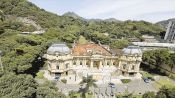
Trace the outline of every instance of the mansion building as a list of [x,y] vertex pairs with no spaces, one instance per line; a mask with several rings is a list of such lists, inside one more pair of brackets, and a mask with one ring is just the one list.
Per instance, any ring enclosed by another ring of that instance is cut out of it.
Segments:
[[84,77],[90,76],[90,75],[96,80],[109,80],[112,78],[117,78],[118,76],[129,77],[135,77],[139,72],[140,64],[142,60],[142,51],[138,48],[140,47],[133,46],[127,47],[120,51],[112,49],[109,48],[109,46],[89,43],[90,44],[74,44],[71,50],[65,43],[60,43],[58,44],[54,44],[49,47],[46,54],[44,56],[47,60],[48,67],[48,71],[51,77],[58,77],[61,79],[65,79],[73,81],[77,81],[82,79]]

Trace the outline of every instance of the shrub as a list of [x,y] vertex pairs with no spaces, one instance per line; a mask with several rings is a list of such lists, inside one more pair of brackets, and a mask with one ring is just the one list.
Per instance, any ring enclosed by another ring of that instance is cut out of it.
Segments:
[[175,80],[175,74],[170,74],[169,77],[170,78],[174,80]]
[[121,79],[122,83],[125,83],[123,84],[131,82],[131,79]]
[[35,77],[40,78],[44,78],[43,73],[44,75],[44,72],[40,72],[42,71],[38,72],[36,75],[38,76]]
[[67,80],[65,79],[63,79],[60,81],[66,84],[67,82]]
[[155,98],[155,93],[153,92],[145,92],[147,93],[143,94],[142,98]]

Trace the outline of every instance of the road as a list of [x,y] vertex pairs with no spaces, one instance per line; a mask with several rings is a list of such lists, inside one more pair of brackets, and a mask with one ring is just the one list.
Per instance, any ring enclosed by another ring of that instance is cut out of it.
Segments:
[[[115,98],[115,96],[111,97],[112,91],[113,93],[122,94],[127,92],[129,93],[133,93],[137,95],[141,95],[148,91],[152,91],[157,92],[157,91],[154,87],[152,83],[154,82],[146,83],[142,80],[136,80],[134,81],[133,81],[127,84],[120,84],[116,85],[116,88],[115,89],[111,89],[107,84],[105,85],[98,85],[98,87],[89,89],[91,90],[93,94],[93,98]],[[56,85],[59,89],[59,90],[65,94],[69,94],[68,93],[73,90],[74,91],[79,91],[80,88],[84,88],[85,86],[85,85],[83,86],[71,84],[67,84],[57,83],[57,85]],[[98,97],[99,96],[101,97]]]

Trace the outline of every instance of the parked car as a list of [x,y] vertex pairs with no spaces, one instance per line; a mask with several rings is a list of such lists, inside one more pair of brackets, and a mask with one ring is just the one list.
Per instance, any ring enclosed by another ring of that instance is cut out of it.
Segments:
[[55,79],[55,80],[59,80],[60,77],[56,76]]
[[109,95],[114,96],[114,92],[110,92],[112,93]]
[[152,77],[148,77],[148,79],[152,80],[150,81],[154,81],[156,80]]
[[144,82],[146,83],[150,83],[151,79],[147,78],[143,78]]
[[109,84],[108,82],[109,87],[114,88],[115,88],[115,84],[110,82]]

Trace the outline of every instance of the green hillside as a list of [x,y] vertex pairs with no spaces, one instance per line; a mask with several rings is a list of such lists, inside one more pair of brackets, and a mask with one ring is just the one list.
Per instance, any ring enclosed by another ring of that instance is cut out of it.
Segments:
[[[63,98],[65,97],[61,94],[56,93],[57,89],[53,87],[53,83],[47,83],[42,85],[38,85],[34,80],[34,78],[39,69],[39,68],[43,67],[45,63],[43,59],[41,58],[51,43],[55,42],[59,42],[59,41],[68,43],[70,47],[74,40],[78,40],[81,34],[85,39],[93,41],[96,43],[101,42],[102,44],[106,44],[111,45],[116,47],[114,48],[122,48],[122,46],[126,46],[127,43],[129,43],[127,39],[129,37],[136,37],[141,39],[141,34],[147,34],[159,36],[160,33],[165,31],[162,28],[154,24],[143,21],[130,21],[118,22],[96,21],[85,21],[81,19],[75,19],[70,16],[60,16],[46,11],[25,0],[0,0],[0,49],[3,53],[2,59],[4,71],[0,70],[0,97],[7,98],[44,98],[58,98],[54,96],[57,96]],[[24,36],[19,34],[20,32],[29,31],[33,31],[37,29],[31,25],[27,25],[24,23],[17,20],[17,17],[24,17],[30,19],[34,21],[47,31],[42,35],[30,35]],[[117,38],[119,39],[123,37],[126,39],[124,41],[120,40],[114,40]],[[109,35],[108,37],[103,33],[108,33]],[[14,82],[8,82],[12,80]],[[20,90],[17,88],[21,88]]]

